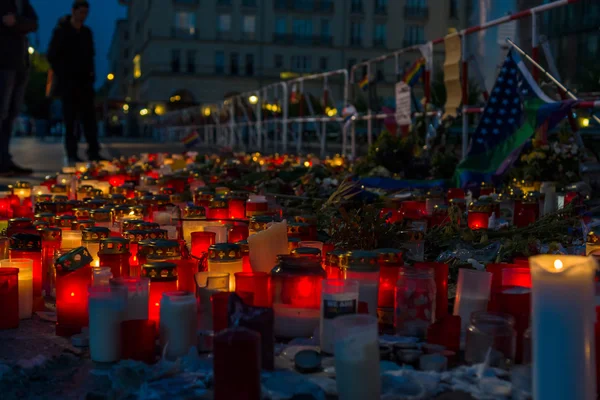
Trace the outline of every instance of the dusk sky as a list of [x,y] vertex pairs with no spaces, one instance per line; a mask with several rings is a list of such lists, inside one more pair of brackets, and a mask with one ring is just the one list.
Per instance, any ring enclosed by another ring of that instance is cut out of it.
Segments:
[[[115,21],[120,18],[124,18],[126,14],[126,8],[119,5],[117,0],[88,0],[91,6],[90,10],[90,14],[86,23],[93,31],[96,49],[96,61],[97,75],[96,86],[101,85],[109,71],[107,56],[112,36],[115,26]],[[59,18],[70,13],[71,7],[73,0],[29,0],[39,16],[39,44],[42,52],[45,52],[49,43],[53,29]]]

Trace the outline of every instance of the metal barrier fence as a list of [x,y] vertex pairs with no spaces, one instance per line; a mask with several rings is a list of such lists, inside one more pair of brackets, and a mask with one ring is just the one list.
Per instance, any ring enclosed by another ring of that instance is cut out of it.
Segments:
[[[331,81],[337,77],[342,77],[341,104],[343,108],[354,101],[358,68],[365,69],[369,81],[378,64],[393,60],[395,76],[400,76],[400,56],[419,51],[426,61],[423,90],[425,107],[431,102],[434,47],[444,43],[445,36],[420,45],[414,45],[356,64],[348,71],[344,69],[311,75],[276,83],[225,99],[222,103],[177,111],[158,117],[152,122],[159,134],[167,134],[170,140],[197,130],[203,145],[214,146],[223,146],[246,151],[258,151],[289,152],[290,137],[298,154],[306,148],[303,138],[306,126],[310,125],[315,131],[320,155],[325,156],[327,152],[327,141],[328,125],[339,125],[339,152],[353,158],[357,156],[356,125],[365,120],[367,124],[366,134],[368,146],[373,143],[373,122],[392,118],[396,114],[389,112],[374,112],[368,100],[366,113],[340,117],[336,107],[328,108]],[[529,17],[532,17],[532,59],[537,62],[539,55],[538,46],[537,17],[544,12],[578,2],[580,0],[558,0],[455,32],[461,39],[461,92],[463,104],[459,111],[462,118],[462,156],[467,154],[469,142],[468,114],[479,114],[484,109],[468,104],[469,86],[469,61],[471,57],[467,53],[467,37],[483,31]],[[323,96],[324,112],[318,113],[314,111],[306,85],[318,83]],[[201,125],[192,123],[182,126],[173,126],[168,123],[174,118],[181,120],[192,120],[198,115],[203,117]],[[298,106],[298,117],[289,118],[289,110],[292,103]],[[537,79],[540,72],[534,68],[532,75]],[[439,112],[435,111],[425,113],[426,118]],[[483,86],[483,94],[487,100],[487,92]]]

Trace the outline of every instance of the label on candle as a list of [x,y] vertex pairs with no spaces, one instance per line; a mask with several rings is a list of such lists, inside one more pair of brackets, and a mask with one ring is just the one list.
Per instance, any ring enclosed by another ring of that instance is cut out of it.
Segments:
[[356,313],[357,307],[357,303],[355,299],[346,300],[324,299],[323,302],[324,318],[329,319],[333,319],[339,316]]

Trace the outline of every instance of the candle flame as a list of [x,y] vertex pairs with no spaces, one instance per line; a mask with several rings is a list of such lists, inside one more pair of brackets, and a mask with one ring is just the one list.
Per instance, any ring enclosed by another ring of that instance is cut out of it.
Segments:
[[130,211],[129,215],[132,216],[136,215],[135,214],[135,211]]
[[75,295],[74,291],[73,293],[72,291],[70,295],[72,296],[70,297],[72,297],[76,296]]
[[562,269],[563,269],[563,265],[562,260],[561,262],[558,258],[557,260],[555,260],[554,264],[554,268],[558,271]]

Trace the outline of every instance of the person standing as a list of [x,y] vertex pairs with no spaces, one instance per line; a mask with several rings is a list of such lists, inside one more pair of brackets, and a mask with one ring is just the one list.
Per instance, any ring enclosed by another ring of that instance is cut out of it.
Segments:
[[84,23],[88,15],[90,6],[86,0],[77,0],[73,3],[71,14],[63,17],[59,21],[53,32],[49,47],[47,56],[53,70],[56,81],[53,85],[56,95],[61,96],[65,129],[65,148],[67,157],[70,163],[82,161],[78,155],[78,136],[75,131],[76,121],[81,121],[85,137],[88,146],[87,153],[89,161],[101,161],[94,97],[95,68],[94,63],[95,52],[92,32]]
[[28,51],[29,45],[27,34],[36,31],[38,27],[38,17],[28,0],[0,0],[0,132],[0,175],[4,176],[11,175],[24,175],[31,174],[33,170],[18,166],[12,159],[9,148],[14,122],[22,109],[29,72],[29,55]]

